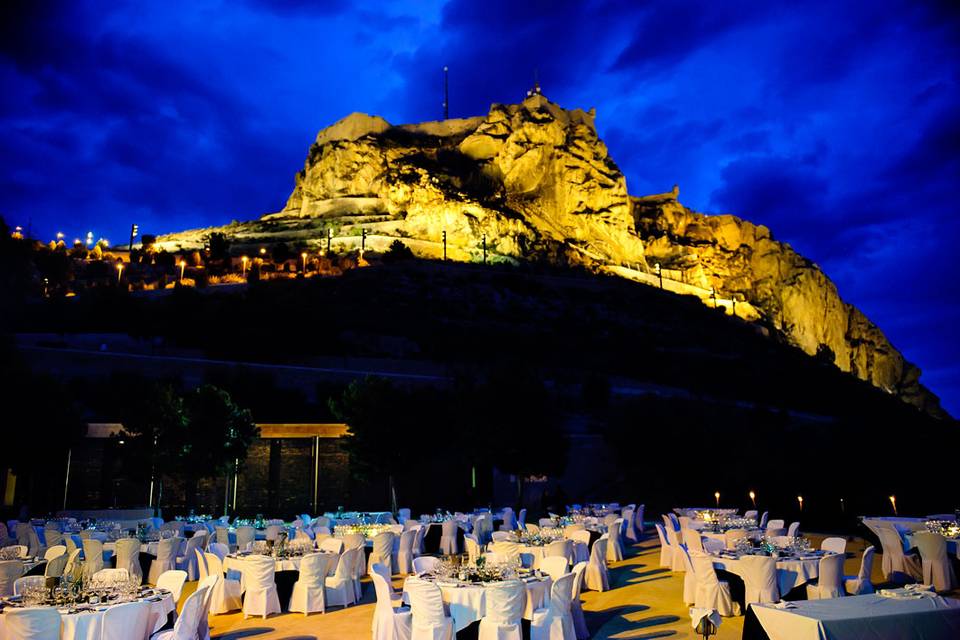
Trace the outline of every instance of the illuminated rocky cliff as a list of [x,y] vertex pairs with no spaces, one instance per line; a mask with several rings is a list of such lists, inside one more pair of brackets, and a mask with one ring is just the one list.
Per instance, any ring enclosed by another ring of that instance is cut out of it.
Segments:
[[283,210],[254,220],[159,237],[166,248],[197,248],[214,230],[227,234],[235,246],[288,242],[325,249],[329,233],[334,247],[356,248],[364,231],[366,249],[379,252],[399,237],[419,256],[440,257],[444,235],[449,259],[480,261],[485,245],[489,260],[543,260],[558,264],[575,264],[658,283],[653,266],[658,265],[671,290],[726,301],[727,309],[776,331],[791,343],[931,413],[941,414],[938,399],[919,383],[919,369],[907,361],[860,311],[842,300],[830,279],[814,264],[771,236],[769,229],[728,215],[707,216],[682,207],[675,192],[636,198],[628,195],[625,178],[595,131],[593,111],[565,110],[535,92],[519,105],[493,105],[486,116],[395,126],[378,117],[355,113],[319,132]]

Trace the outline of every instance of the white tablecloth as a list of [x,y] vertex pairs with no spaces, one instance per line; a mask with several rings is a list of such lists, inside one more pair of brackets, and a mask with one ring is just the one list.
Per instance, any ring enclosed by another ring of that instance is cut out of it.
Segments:
[[750,605],[770,640],[868,640],[919,638],[926,640],[954,640],[960,637],[960,601],[936,596],[910,600],[893,599],[871,594],[858,596],[795,602],[796,608],[779,610],[770,605]]
[[[486,614],[485,587],[478,585],[455,587],[441,587],[442,596],[448,613],[454,620],[454,625],[457,632],[478,621]],[[545,607],[549,599],[549,595],[552,582],[548,576],[541,580],[525,584],[527,595],[523,618],[532,620],[534,610]],[[403,597],[404,603],[409,604],[408,594],[404,588]]]
[[[783,596],[793,589],[817,578],[819,574],[819,558],[777,560],[777,571],[778,589]],[[722,569],[742,577],[743,573],[742,565],[740,559],[731,559],[720,556],[713,556],[715,568]]]
[[[104,611],[90,611],[73,614],[63,614],[61,640],[100,640],[102,628],[102,623]],[[176,610],[176,605],[171,595],[167,594],[159,601],[150,603],[150,622],[148,626],[151,635],[167,624],[168,614]],[[4,622],[4,616],[0,613],[0,640],[17,640],[7,634]],[[132,637],[130,640],[139,640]]]

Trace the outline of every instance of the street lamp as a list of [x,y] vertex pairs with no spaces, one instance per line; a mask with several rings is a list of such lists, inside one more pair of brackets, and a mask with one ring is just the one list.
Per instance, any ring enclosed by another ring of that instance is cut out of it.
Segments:
[[752,502],[753,507],[756,508],[756,500],[755,502],[756,495],[755,493],[752,489],[749,493],[749,496]]
[[259,250],[260,255],[263,256],[266,254],[266,248],[262,247]]
[[121,278],[123,269],[124,268],[122,263],[118,263],[117,265],[118,275],[118,286],[121,282]]
[[246,268],[248,260],[248,256],[242,256],[241,260],[242,264],[242,277],[245,277]]
[[720,501],[720,495],[719,491],[718,491],[714,493],[714,496],[716,501],[716,505],[719,509]]
[[798,495],[797,498],[799,505],[799,509],[802,513],[803,505],[803,499],[802,495]]
[[308,254],[304,251],[301,255],[303,267],[303,271],[304,275],[306,275],[307,269],[306,262]]

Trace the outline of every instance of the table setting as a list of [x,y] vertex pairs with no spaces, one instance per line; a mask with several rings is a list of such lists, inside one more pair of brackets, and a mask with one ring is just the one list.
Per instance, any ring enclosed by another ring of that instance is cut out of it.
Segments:
[[[544,607],[548,599],[552,582],[550,577],[534,569],[525,569],[509,563],[488,563],[481,557],[471,564],[464,555],[444,557],[434,573],[422,573],[406,578],[431,581],[440,588],[445,607],[452,618],[457,632],[478,621],[486,615],[486,587],[509,579],[519,579],[524,583],[527,596],[523,616],[527,620],[532,619],[534,610]],[[403,597],[404,603],[409,604],[405,581]]]
[[736,548],[732,550],[725,550],[712,554],[715,568],[727,571],[742,577],[743,573],[740,563],[741,558],[748,555],[774,556],[777,560],[777,576],[778,588],[781,594],[787,594],[793,589],[819,577],[819,560],[829,553],[811,548],[810,541],[805,538],[799,537],[791,539],[788,545],[778,545],[765,538],[758,540],[743,538],[736,541]]

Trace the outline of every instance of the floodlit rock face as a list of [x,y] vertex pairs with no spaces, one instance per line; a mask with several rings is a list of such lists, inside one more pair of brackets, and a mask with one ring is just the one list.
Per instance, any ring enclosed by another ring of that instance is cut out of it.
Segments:
[[838,367],[935,415],[942,414],[938,399],[919,383],[919,369],[907,361],[890,343],[880,329],[856,308],[841,299],[836,287],[817,265],[795,252],[789,245],[776,241],[766,227],[728,215],[707,216],[687,209],[672,197],[634,198],[637,232],[643,237],[648,261],[680,272],[684,281],[706,288],[715,287],[720,297],[740,296],[763,312],[765,321],[783,334],[788,340],[808,353],[831,361]]
[[328,233],[337,238],[333,246],[357,247],[361,229],[367,232],[366,248],[379,250],[399,236],[417,254],[438,258],[444,232],[449,259],[479,260],[485,244],[490,259],[535,260],[627,270],[648,283],[655,262],[677,283],[672,289],[707,299],[714,288],[718,297],[750,303],[733,307],[742,318],[761,321],[807,353],[819,357],[933,414],[941,413],[937,398],[919,383],[919,370],[905,359],[861,312],[843,301],[827,276],[815,265],[772,237],[768,229],[728,215],[708,216],[688,210],[678,202],[678,191],[636,198],[629,197],[624,177],[596,133],[593,111],[565,110],[535,92],[519,105],[494,104],[485,116],[394,126],[378,116],[354,113],[319,132],[283,210],[253,221],[159,237],[160,245],[196,249],[213,230],[227,234],[235,244],[290,242],[323,247]]

